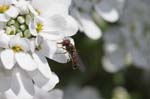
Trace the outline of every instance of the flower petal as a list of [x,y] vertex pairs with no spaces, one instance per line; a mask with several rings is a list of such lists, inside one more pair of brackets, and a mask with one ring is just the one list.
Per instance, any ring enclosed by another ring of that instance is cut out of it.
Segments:
[[63,97],[63,91],[58,89],[53,90],[49,92],[45,91],[41,89],[36,86],[35,87],[35,94],[33,99],[42,99],[40,98],[45,99],[62,99]]
[[33,79],[34,85],[38,86],[40,88],[46,84],[49,80],[49,79],[44,76],[39,70],[34,70],[36,71],[29,72],[30,77]]
[[[9,89],[11,84],[10,85],[11,81],[11,74],[9,72],[0,72],[0,92],[4,92]],[[4,71],[4,69],[2,70]]]
[[30,50],[30,47],[31,45],[29,40],[25,38],[20,38],[18,35],[13,37],[10,39],[9,45],[11,48],[17,45],[18,46],[22,48],[24,52],[26,52]]
[[20,52],[19,53],[15,53],[15,57],[17,62],[21,68],[28,71],[32,71],[36,69],[37,69],[37,65],[35,61],[33,60],[32,56],[26,53]]
[[10,89],[8,90],[4,93],[5,98],[3,99],[18,99],[14,92]]
[[75,19],[72,17],[68,15],[66,16],[65,16],[67,23],[67,25],[64,30],[65,36],[65,37],[68,36],[72,36],[76,34],[78,30],[78,25]]
[[4,68],[8,69],[12,69],[14,66],[16,62],[14,55],[14,53],[11,49],[7,49],[1,52],[1,60],[4,66]]
[[[61,13],[62,14],[68,14],[68,9],[71,2],[71,0],[54,0],[56,1],[52,0],[45,0],[45,2],[44,2],[41,0],[32,0],[32,6],[36,9],[40,11],[41,15],[45,17],[49,17],[51,15],[60,13],[59,14]],[[49,14],[50,13],[52,14]]]
[[119,11],[118,13],[117,9],[113,8],[107,1],[108,0],[101,0],[103,1],[99,3],[95,6],[95,10],[99,13],[100,17],[101,15],[103,19],[109,22],[113,22],[111,23],[118,21],[119,19]]
[[0,14],[0,22],[7,22],[9,19],[5,14]]
[[62,33],[62,35],[67,36],[72,36],[77,33],[78,29],[78,27],[77,23],[74,18],[68,15],[62,15],[64,14],[60,15],[56,14],[52,16],[47,19],[47,23],[46,21],[45,23],[47,27],[45,30],[42,31],[48,30],[51,31],[57,31]]
[[13,94],[18,94],[20,89],[19,83],[15,72],[12,73],[11,84],[11,88],[10,89],[15,93]]
[[0,31],[0,47],[4,48],[8,48],[8,44],[10,39],[4,32],[5,31]]
[[[55,39],[53,40],[58,39],[62,39],[64,37],[68,36],[72,36],[76,34],[78,30],[78,26],[76,21],[70,16],[66,15],[54,15],[50,17],[47,19],[47,22],[44,22],[45,26],[42,32],[43,33],[38,34],[40,35],[44,37],[44,38],[48,38],[48,36],[51,40]],[[49,37],[48,35],[49,33]]]
[[[6,24],[5,22],[1,22],[1,20],[0,21],[0,30],[3,30]],[[0,18],[1,19],[1,15]]]
[[35,87],[35,94],[33,99],[40,99],[40,98],[44,99],[48,98],[48,94],[46,93],[49,93],[36,86]]
[[58,76],[54,73],[52,73],[50,78],[48,82],[43,86],[42,87],[43,90],[49,91],[53,89],[59,81],[59,80]]
[[19,13],[18,9],[16,7],[12,6],[11,6],[7,12],[6,10],[6,15],[7,15],[13,18],[16,18]]
[[41,55],[45,56],[49,58],[52,58],[57,49],[57,45],[56,42],[47,40],[45,40],[41,43],[40,47],[41,45],[41,49],[38,51],[36,52],[40,55]]
[[61,49],[57,49],[57,51],[53,56],[51,59],[57,62],[62,63],[67,63],[70,59],[69,54],[64,52],[65,51]]
[[32,23],[29,23],[29,29],[31,33],[33,36],[37,36],[38,34],[35,28],[36,28],[34,24],[34,22],[30,22]]
[[63,31],[67,25],[67,21],[65,17],[65,16],[57,14],[56,14],[54,15],[53,15],[47,18],[48,19],[44,21],[45,26],[43,31]]
[[39,34],[41,36],[45,39],[48,40],[59,40],[63,38],[62,34],[58,31],[46,32],[45,30],[44,32]]
[[[32,99],[32,97],[34,93],[34,88],[32,80],[30,77],[28,77],[27,73],[26,73],[22,70],[21,69],[16,67],[13,72],[13,76],[16,78],[11,80],[13,81],[10,81],[12,83],[11,85],[11,89],[8,90],[4,93],[6,97],[6,99]],[[18,93],[14,92],[17,90],[12,88],[16,88],[15,87],[18,89],[17,87],[19,87],[19,91],[16,92]],[[17,80],[17,84],[13,85],[15,83],[13,82],[15,80],[16,83],[16,79]]]
[[34,93],[34,89],[32,81],[25,73],[18,71],[20,72],[16,72],[16,74],[15,74],[19,83],[20,89],[19,94],[18,92],[17,97],[23,99],[23,98],[27,99],[31,99]]
[[[32,97],[34,94],[34,86],[31,78],[24,72],[25,73],[21,72],[20,71],[21,76],[20,74],[20,79],[22,82],[22,84],[20,85],[23,85],[23,88],[22,87],[21,87],[23,90],[24,87],[25,92],[26,90]],[[20,92],[20,96],[22,94],[23,97],[24,95],[24,93]]]
[[93,20],[90,16],[86,14],[82,14],[79,19],[81,23],[81,25],[83,29],[83,30],[88,37],[95,40],[99,39],[102,35],[102,32],[99,27],[95,24]]
[[36,55],[38,54],[33,54],[33,57],[36,62],[38,65],[38,69],[45,77],[49,78],[51,75],[51,71],[48,63],[46,59],[46,57],[40,56]]
[[31,76],[33,80],[35,85],[40,88],[46,91],[48,91],[54,88],[55,86],[59,81],[59,79],[57,75],[51,72],[51,74],[49,78],[45,78],[43,74],[38,70],[31,72],[29,72],[30,78]]
[[35,93],[36,91],[34,98],[32,99],[42,99],[40,98],[45,99],[62,99],[63,98],[63,94],[62,90],[56,89],[49,92],[43,90],[35,86]]

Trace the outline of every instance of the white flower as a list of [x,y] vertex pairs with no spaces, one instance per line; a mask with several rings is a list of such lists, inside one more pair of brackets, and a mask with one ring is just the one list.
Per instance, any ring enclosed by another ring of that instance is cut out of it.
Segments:
[[38,54],[34,54],[33,57],[38,65],[39,65],[37,70],[30,72],[29,73],[29,74],[33,80],[35,84],[36,85],[40,88],[44,90],[48,91],[54,88],[55,86],[59,81],[59,79],[56,74],[51,71],[49,67],[49,65],[45,57],[37,55]]
[[[52,78],[54,78],[53,81],[55,78],[56,84],[59,81],[57,77],[56,78],[55,74],[51,73],[51,71],[49,67],[49,65],[47,61],[46,57],[50,59],[52,59],[53,56],[56,51],[57,47],[56,42],[47,40],[44,40],[42,37],[38,36],[32,43],[32,56],[35,61],[38,65],[37,71],[38,69],[39,73],[40,74],[36,74],[38,72],[36,71],[32,73],[31,74],[33,78],[34,76],[32,75],[34,75],[37,77],[35,78],[39,77],[43,77],[40,79],[47,79],[45,80],[44,81],[48,80]],[[37,80],[37,83],[40,78],[38,78],[39,79],[35,79]],[[38,76],[40,75],[42,74],[42,76]],[[42,82],[41,80],[40,82]],[[50,88],[50,85],[49,86]]]
[[[1,63],[0,66],[4,69],[0,69],[0,92],[4,98],[9,99],[33,99],[34,97],[38,99],[39,98],[38,94],[42,91],[45,93],[52,90],[56,85],[60,81],[57,75],[51,71],[50,67],[47,61],[46,57],[52,59],[55,54],[57,50],[57,44],[58,40],[75,35],[78,29],[77,23],[72,17],[68,15],[68,9],[72,0],[48,0],[44,1],[38,0],[1,0],[0,3],[0,59]],[[49,97],[42,96],[47,99],[53,97],[54,93],[50,91]],[[34,86],[38,87],[34,89]],[[59,99],[62,97],[56,97]]]
[[[75,34],[77,31],[77,26],[76,22],[72,17],[68,15],[68,8],[70,4],[70,0],[66,1],[62,1],[58,3],[60,1],[53,1],[49,0],[46,2],[51,2],[52,6],[47,5],[47,3],[41,3],[41,1],[32,0],[31,2],[24,0],[20,0],[18,1],[14,1],[13,3],[15,7],[19,10],[20,15],[16,16],[17,17],[13,19],[11,18],[8,22],[7,21],[5,26],[1,32],[1,38],[0,47],[5,49],[1,51],[1,59],[3,64],[6,69],[12,69],[16,63],[23,69],[28,71],[32,71],[36,69],[40,69],[41,70],[42,65],[49,67],[47,62],[43,64],[43,60],[45,61],[47,57],[51,59],[57,48],[57,40],[62,39],[67,36],[71,36]],[[64,7],[62,10],[62,8],[56,9],[55,10],[60,10],[55,13],[46,14],[49,12],[44,13],[48,10],[47,9],[53,10],[55,12],[53,4],[57,6]],[[43,39],[42,41],[39,41],[39,37]],[[32,44],[32,42],[34,42],[37,44]],[[23,13],[25,12],[29,12],[27,13]],[[44,70],[48,70],[50,69],[46,69]],[[40,72],[44,73],[43,71]],[[37,12],[40,11],[40,13]],[[44,7],[45,9],[42,8]]]
[[[9,71],[3,68],[1,63],[0,68],[0,91],[4,97],[7,97],[6,99],[10,99],[8,97],[18,97],[22,99],[26,98],[25,99],[31,98],[35,95],[36,91],[36,89],[34,89],[34,86],[37,86],[42,90],[46,92],[52,90],[59,81],[59,80],[56,74],[55,74],[50,71],[49,70],[50,74],[51,75],[46,75],[50,77],[48,78],[44,77],[43,74],[42,75],[39,71],[31,72],[33,73],[29,72],[25,72],[25,71],[21,69],[16,66],[13,70]],[[14,99],[16,98],[12,98]]]
[[[96,20],[96,21],[100,20],[102,20],[98,18],[98,19],[93,19],[93,12],[95,13],[96,11],[96,15],[102,17],[103,19],[104,20],[108,22],[113,23],[117,21],[118,21],[119,17],[119,13],[120,9],[122,9],[124,2],[124,0],[91,0],[93,1],[87,0],[73,0],[73,2],[72,7],[70,13],[71,11],[71,15],[75,17],[78,21],[79,27],[80,27],[80,31],[85,33],[88,37],[95,40],[100,38],[102,35],[102,31],[99,26],[98,27],[95,21]],[[100,24],[102,23],[97,23]]]
[[[148,9],[149,9],[149,5],[146,1],[136,0],[132,0],[127,2],[127,5],[123,12],[123,15],[120,20],[120,25],[114,26],[109,29],[110,30],[106,32],[104,36],[105,46],[105,56],[103,60],[104,65],[103,65],[105,70],[109,72],[117,72],[123,69],[132,64],[138,68],[145,70],[150,70],[149,62],[150,58],[149,50],[150,50],[149,46],[146,45],[148,45],[150,41],[149,34],[150,33],[148,29],[145,28],[149,27],[149,24],[150,22],[148,17],[150,13]],[[110,49],[111,46],[111,51]]]
[[16,7],[12,5],[15,0],[1,0],[0,3],[0,22],[4,22],[8,21],[10,17],[15,18],[18,14],[19,13],[17,8]]
[[103,0],[99,2],[100,3],[95,4],[95,9],[100,16],[105,20],[111,23],[113,23],[117,21],[118,21],[119,17],[119,12],[123,7],[125,0]]
[[68,14],[68,10],[71,0],[54,0],[56,1],[50,0],[46,0],[45,2],[37,0],[33,0],[29,2],[28,2],[24,0],[19,0],[14,3],[17,8],[19,8],[21,14],[25,12],[26,12],[30,11],[34,16],[33,21],[30,21],[29,27],[30,31],[33,36],[41,35],[47,39],[53,39],[55,40],[61,37],[61,38],[65,36],[70,36],[75,35],[78,29],[76,21],[70,16]]
[[1,59],[3,64],[6,69],[12,69],[15,65],[17,62],[21,68],[29,71],[35,70],[37,68],[37,64],[36,63],[33,59],[31,55],[28,53],[30,50],[30,44],[28,40],[23,38],[21,38],[17,36],[13,37],[12,37],[9,42],[8,44],[8,48],[4,49],[6,50],[1,51],[1,55],[0,53]]
[[46,18],[39,17],[35,17],[35,19],[29,24],[29,28],[32,35],[36,36],[39,35],[45,38],[46,39],[52,40],[56,40],[61,39],[67,36],[72,36],[76,34],[78,29],[76,21],[70,16],[68,15],[62,14],[64,15],[58,14],[51,15],[50,13],[50,16]]
[[55,52],[56,52],[57,48],[57,42],[55,41],[47,40],[40,36],[39,36],[34,40],[33,44],[34,48],[33,46],[33,53],[35,53],[41,56],[43,56],[51,59]]
[[[47,56],[51,54],[49,51],[52,51],[48,48],[53,48],[53,46],[50,46],[50,44],[44,44],[41,52],[39,51],[40,49],[34,53],[29,53],[30,49],[30,45],[28,41],[28,40],[21,38],[17,37],[12,37],[9,42],[9,48],[5,48],[7,49],[1,51],[1,59],[3,64],[6,69],[11,69],[16,65],[14,64],[19,64],[19,66],[23,69],[27,71],[32,71],[30,74],[31,74],[33,78],[33,80],[35,76],[35,83],[41,82],[43,81],[38,81],[41,79],[39,78],[37,79],[36,79],[37,77],[41,77],[42,80],[45,80],[42,82],[46,83],[50,88],[49,81],[51,83],[50,79],[54,77],[55,78],[56,78],[56,83],[58,82],[58,78],[52,75],[56,75],[52,73],[51,72],[48,62],[47,63],[46,56]],[[35,70],[37,71],[33,71],[33,70],[37,69]],[[44,42],[46,43],[46,41]]]
[[[29,28],[31,32],[32,35],[35,36],[41,36],[45,38],[46,39],[53,40],[57,40],[63,37],[62,36],[62,35],[59,31],[59,29],[60,31],[59,26],[53,26],[51,25],[56,25],[52,23],[51,20],[44,20],[43,18],[43,21],[40,17],[36,17],[33,22],[32,21],[29,25]],[[60,24],[62,23],[58,22],[60,26]],[[53,21],[56,22],[56,21],[57,20]]]

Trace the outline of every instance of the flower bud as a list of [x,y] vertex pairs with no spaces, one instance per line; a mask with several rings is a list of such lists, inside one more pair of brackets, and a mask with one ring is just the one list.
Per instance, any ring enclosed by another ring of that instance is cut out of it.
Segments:
[[9,26],[5,27],[5,30],[6,34],[10,34],[11,30],[12,31],[11,27],[7,27]]
[[12,25],[10,26],[12,30],[12,33],[9,35],[14,35],[16,32],[16,27]]
[[29,30],[25,30],[24,33],[24,37],[28,38],[31,37],[31,34]]
[[19,16],[18,18],[17,16],[17,21],[21,24],[25,23],[25,18],[23,16]]
[[14,25],[15,24],[15,20],[11,19],[13,20],[11,20],[7,23],[10,27],[10,25]]
[[20,25],[20,29],[23,31],[25,31],[27,27],[25,26],[27,25],[22,24],[24,25]]
[[26,15],[25,20],[26,25],[29,25],[30,21],[31,23],[32,17],[31,15],[30,15]]
[[17,34],[18,36],[23,37],[23,35],[22,31],[18,31]]
[[6,34],[11,35],[15,35],[16,31],[16,28],[13,26],[8,27],[8,25],[5,29]]

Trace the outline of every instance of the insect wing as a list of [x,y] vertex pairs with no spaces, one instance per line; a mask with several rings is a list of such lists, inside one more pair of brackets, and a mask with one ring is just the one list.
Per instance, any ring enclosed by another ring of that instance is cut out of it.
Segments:
[[81,72],[85,72],[86,68],[86,67],[78,53],[76,51],[76,55],[77,63],[76,64]]

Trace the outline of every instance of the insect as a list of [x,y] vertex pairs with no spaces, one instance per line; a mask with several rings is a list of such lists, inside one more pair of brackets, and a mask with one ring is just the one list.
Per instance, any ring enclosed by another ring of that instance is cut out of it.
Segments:
[[74,70],[75,69],[79,68],[80,70],[80,71],[84,72],[85,71],[85,67],[79,56],[75,47],[71,42],[70,39],[65,38],[62,42],[58,43],[61,44],[62,44],[63,49],[67,51],[69,54],[69,56],[72,62],[72,66]]

